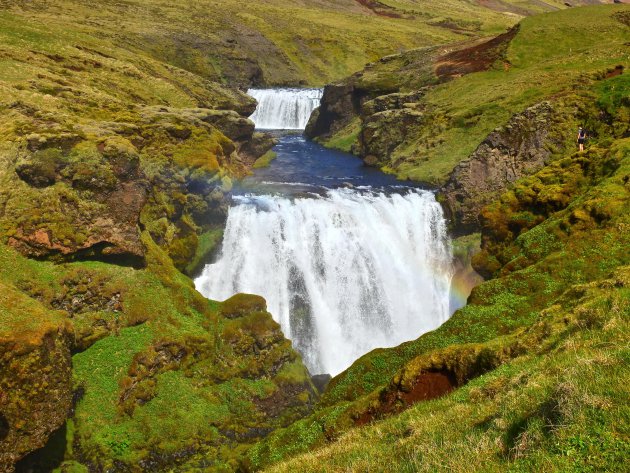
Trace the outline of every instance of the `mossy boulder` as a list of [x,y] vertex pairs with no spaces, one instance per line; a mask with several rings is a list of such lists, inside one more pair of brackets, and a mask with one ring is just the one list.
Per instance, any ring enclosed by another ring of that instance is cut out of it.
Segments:
[[48,148],[43,150],[37,151],[30,155],[22,157],[16,164],[15,169],[18,176],[25,182],[34,187],[46,187],[52,185],[57,181],[59,172],[65,164],[61,150],[54,148]]
[[36,301],[26,296],[11,285],[0,282],[0,399],[0,471],[12,471],[15,463],[27,454],[45,445],[50,435],[64,424],[71,407],[72,394],[70,350],[73,336],[71,327],[62,312],[50,311]]
[[265,299],[257,295],[243,294],[237,294],[222,303],[220,311],[223,316],[230,319],[240,318],[249,313],[254,312],[266,312],[266,303]]

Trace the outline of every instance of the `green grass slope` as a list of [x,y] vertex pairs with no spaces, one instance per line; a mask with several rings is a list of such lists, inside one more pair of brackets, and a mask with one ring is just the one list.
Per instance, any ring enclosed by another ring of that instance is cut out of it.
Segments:
[[0,388],[11,395],[0,396],[0,471],[12,471],[19,458],[21,470],[138,468],[167,469],[189,460],[208,468],[233,470],[242,451],[255,439],[306,414],[317,396],[299,356],[256,296],[240,297],[222,305],[203,298],[180,270],[200,264],[194,258],[210,252],[220,238],[220,224],[232,178],[244,175],[258,147],[265,148],[271,141],[253,132],[253,124],[242,116],[251,113],[254,101],[236,90],[167,63],[114,38],[115,31],[102,29],[108,38],[63,19],[48,21],[46,15],[2,8],[0,16]]
[[630,273],[626,265],[607,279],[572,288],[555,304],[539,314],[530,328],[517,334],[514,338],[505,337],[479,347],[488,357],[502,345],[515,342],[523,352],[495,369],[472,380],[464,387],[441,399],[419,403],[400,414],[339,436],[326,447],[284,462],[265,471],[287,472],[296,470],[312,472],[342,471],[461,472],[557,472],[622,472],[630,449],[630,410],[627,405],[628,389],[626,382],[630,374],[628,368],[627,334],[630,311]]
[[[254,469],[279,462],[268,471],[292,471],[300,464],[303,471],[538,471],[617,471],[630,451],[630,411],[627,406],[627,331],[630,318],[628,213],[630,202],[630,143],[627,138],[565,158],[523,181],[488,208],[483,251],[477,264],[499,257],[496,276],[475,289],[468,304],[436,331],[394,349],[377,350],[360,359],[349,370],[333,380],[315,414],[271,435],[247,454]],[[429,373],[440,373],[449,378],[454,388],[463,386],[438,400],[419,402],[413,395]],[[547,208],[530,199],[532,195],[552,197]],[[509,221],[512,234],[504,234],[504,221]],[[527,211],[539,218],[526,218]]]
[[71,25],[88,34],[146,52],[159,59],[218,82],[243,86],[254,83],[258,85],[299,84],[319,85],[342,78],[384,55],[419,46],[444,43],[471,36],[481,36],[496,33],[513,24],[524,15],[566,7],[560,2],[550,1],[470,2],[459,0],[426,1],[418,2],[408,0],[379,2],[346,0],[335,2],[317,0],[301,1],[269,0],[244,4],[233,0],[168,2],[163,0],[84,2],[70,0],[3,2],[12,12],[53,25]]
[[[377,165],[401,178],[442,184],[455,165],[470,155],[491,131],[505,124],[511,116],[543,100],[556,98],[592,82],[594,76],[618,65],[629,65],[628,44],[630,40],[629,5],[610,5],[577,8],[523,19],[515,36],[488,70],[464,74],[461,78],[455,74],[444,83],[439,71],[441,67],[463,68],[466,58],[452,58],[442,50],[422,50],[410,52],[370,66],[361,73],[346,80],[370,98],[395,92],[409,93],[427,84],[431,87],[419,98],[411,98],[405,107],[419,112],[399,124],[384,121],[378,131],[386,142],[391,137],[392,147],[384,156],[379,154]],[[359,140],[362,127],[360,120],[356,119],[324,142],[330,145],[348,149]],[[369,154],[370,150],[358,151]]]
[[[482,211],[482,251],[473,258],[474,266],[491,278],[473,290],[468,304],[437,330],[396,348],[375,350],[356,361],[348,370],[332,380],[313,415],[271,435],[248,452],[249,468],[291,472],[300,464],[305,471],[617,471],[630,450],[630,412],[627,407],[627,324],[630,319],[629,266],[630,165],[629,74],[623,74],[596,81],[585,81],[585,86],[557,99],[587,123],[595,136],[584,153],[560,152],[542,170],[520,180]],[[442,379],[442,385],[431,381],[436,375]]]

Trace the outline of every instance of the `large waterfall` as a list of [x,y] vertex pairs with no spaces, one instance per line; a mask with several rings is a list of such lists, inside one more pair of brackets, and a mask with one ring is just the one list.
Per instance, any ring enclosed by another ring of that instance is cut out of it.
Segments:
[[250,118],[256,124],[256,128],[265,129],[304,130],[313,110],[319,106],[322,95],[322,89],[251,89],[247,92],[259,102],[255,112]]
[[338,188],[321,197],[291,199],[273,196],[240,196],[229,212],[222,250],[216,262],[207,266],[196,282],[198,289],[209,298],[223,300],[239,292],[259,294],[266,298],[269,310],[298,350],[312,373],[338,374],[359,357],[375,348],[395,346],[436,328],[449,318],[449,291],[452,274],[450,245],[441,208],[430,192],[416,190],[403,194],[385,194]]

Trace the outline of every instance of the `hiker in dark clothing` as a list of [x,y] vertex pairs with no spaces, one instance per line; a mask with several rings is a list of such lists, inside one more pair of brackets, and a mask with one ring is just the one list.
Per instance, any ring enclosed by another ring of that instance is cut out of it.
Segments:
[[584,151],[584,145],[586,138],[586,131],[580,126],[578,130],[577,141],[577,142],[579,146],[579,151]]

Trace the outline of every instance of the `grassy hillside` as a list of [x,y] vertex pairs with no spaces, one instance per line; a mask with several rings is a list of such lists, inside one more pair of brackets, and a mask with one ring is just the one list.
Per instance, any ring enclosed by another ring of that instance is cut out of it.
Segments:
[[629,259],[630,162],[628,78],[625,74],[598,83],[595,98],[585,94],[580,99],[598,125],[599,140],[583,153],[568,152],[535,174],[521,180],[482,211],[482,251],[474,258],[475,267],[492,277],[474,290],[468,304],[437,330],[396,348],[376,350],[364,356],[331,382],[314,414],[263,440],[247,454],[251,465],[275,471],[293,471],[299,464],[304,471],[384,471],[617,471],[630,451],[630,411],[627,406],[627,327],[630,320]]
[[[519,25],[518,32],[482,72],[466,73],[485,58],[468,44],[462,55],[441,49],[413,51],[369,66],[359,74],[344,81],[369,98],[396,92],[410,93],[426,85],[432,86],[419,97],[413,97],[403,106],[410,111],[391,124],[386,113],[372,115],[364,110],[364,115],[347,121],[333,136],[323,139],[328,145],[349,149],[354,145],[354,150],[363,156],[376,155],[376,165],[403,178],[442,184],[456,164],[468,157],[491,131],[505,124],[511,116],[545,99],[569,93],[592,82],[595,77],[618,65],[628,65],[630,60],[626,43],[630,40],[627,4],[568,9],[562,12],[525,18]],[[391,144],[387,151],[370,145],[362,134],[380,134],[380,141]]]
[[17,461],[22,471],[49,471],[64,464],[63,472],[145,463],[149,469],[166,468],[197,456],[208,467],[233,469],[239,453],[256,438],[307,413],[317,396],[305,367],[257,296],[241,296],[225,304],[210,302],[195,291],[191,280],[180,272],[204,258],[217,242],[232,178],[242,176],[253,161],[271,146],[272,140],[253,131],[253,123],[243,117],[253,112],[254,101],[236,90],[167,63],[115,39],[115,30],[83,28],[65,18],[49,21],[53,15],[27,3],[32,12],[0,10],[0,358],[0,391],[11,394],[0,396],[0,471],[12,471]]
[[[540,140],[531,150],[548,152],[546,166],[508,187],[481,211],[482,251],[473,258],[474,267],[490,278],[474,290],[467,305],[437,330],[398,347],[372,351],[331,381],[313,415],[271,434],[248,452],[249,468],[270,471],[293,471],[297,466],[306,471],[616,471],[630,451],[630,412],[627,408],[627,325],[630,318],[628,214],[630,202],[630,78],[618,65],[627,66],[628,5],[564,11],[523,20],[496,67],[440,82],[439,65],[445,66],[444,57],[460,59],[456,69],[465,67],[475,46],[465,45],[466,56],[432,48],[396,56],[369,67],[331,91],[344,97],[346,84],[357,95],[374,90],[377,97],[362,102],[364,125],[370,127],[372,112],[383,124],[383,142],[398,138],[395,118],[421,116],[406,145],[423,159],[398,160],[399,167],[439,182],[457,162],[467,157],[494,128],[508,129],[507,118],[542,100],[555,110],[551,123],[554,140]],[[586,126],[591,136],[585,153],[575,153],[574,133],[579,122]],[[332,138],[350,144],[357,125],[353,117]],[[590,33],[588,42],[574,34],[576,24]],[[509,142],[494,144],[514,154]],[[417,138],[424,131],[433,143]],[[535,135],[533,124],[526,132]],[[428,82],[432,87],[417,91]],[[557,142],[553,149],[541,149]]]
[[308,0],[248,2],[246,6],[234,0],[169,2],[164,0],[147,0],[88,2],[69,0],[36,0],[27,2],[4,2],[4,6],[14,13],[51,25],[68,26],[128,48],[139,50],[212,80],[231,85],[255,85],[300,84],[319,85],[342,78],[384,55],[411,48],[448,42],[467,37],[494,34],[515,23],[523,15],[564,7],[563,2],[549,1],[469,2],[461,0],[423,1],[342,1]]

